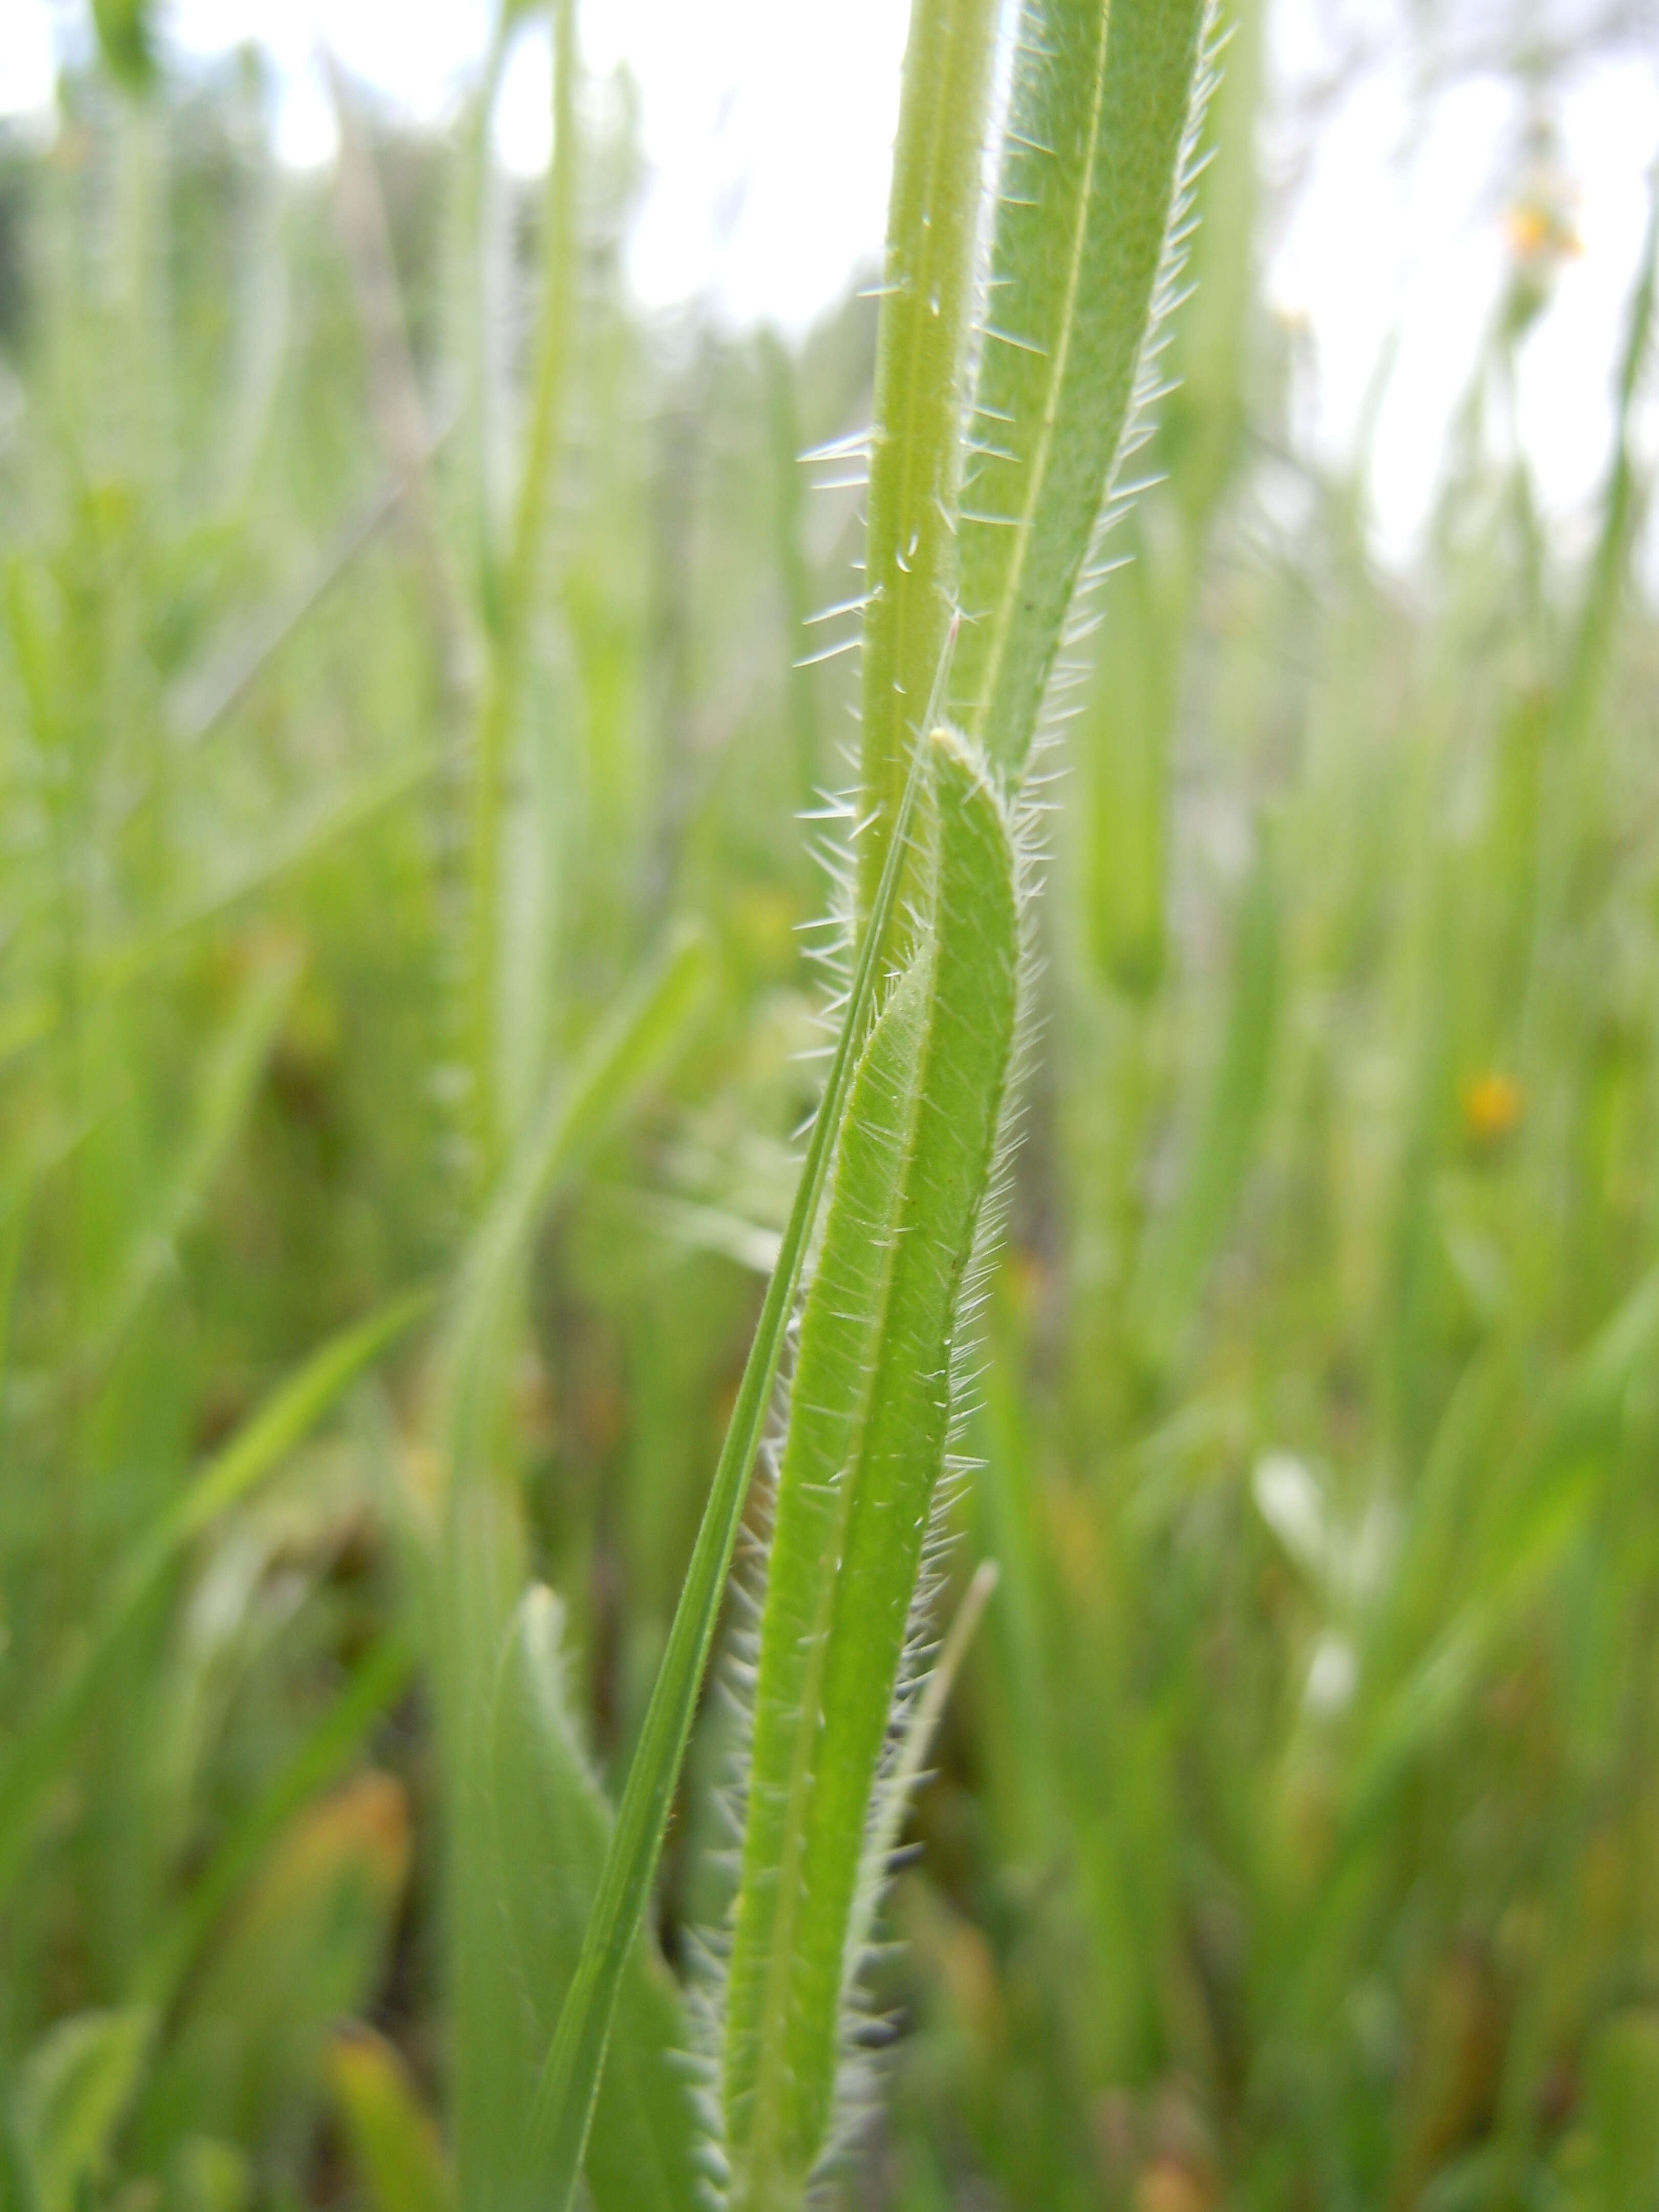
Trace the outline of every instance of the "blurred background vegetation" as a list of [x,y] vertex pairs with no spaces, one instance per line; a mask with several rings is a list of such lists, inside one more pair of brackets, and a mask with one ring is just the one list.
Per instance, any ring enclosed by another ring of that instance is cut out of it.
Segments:
[[[123,0],[96,0],[101,53],[67,74],[50,141],[0,137],[0,2198],[20,2212],[368,2204],[439,2212],[448,2003],[437,1878],[442,1803],[426,1673],[414,1656],[407,1501],[425,1480],[428,1349],[418,1327],[294,1405],[319,1346],[453,1268],[488,1145],[464,1038],[495,1036],[497,1113],[520,1121],[551,1072],[571,1067],[668,933],[696,927],[708,980],[670,1059],[660,1054],[574,1157],[536,1244],[509,1450],[523,1481],[537,1565],[567,1607],[597,1760],[626,1764],[787,1201],[818,1037],[810,924],[826,884],[799,815],[838,788],[854,688],[846,626],[809,619],[855,594],[874,306],[851,296],[798,344],[695,312],[647,318],[630,301],[623,252],[641,169],[622,80],[580,88],[574,267],[543,191],[491,170],[483,90],[447,137],[400,130],[343,79],[331,173],[285,171],[270,138],[270,88],[256,55],[185,71],[161,65]],[[1641,438],[1654,258],[1638,278],[1620,355],[1614,444],[1587,551],[1541,517],[1513,407],[1516,365],[1574,246],[1567,181],[1548,157],[1560,73],[1635,23],[1602,9],[1552,40],[1518,5],[1411,10],[1423,100],[1461,70],[1512,72],[1534,123],[1504,179],[1509,279],[1472,380],[1459,400],[1432,524],[1409,573],[1378,565],[1368,535],[1363,452],[1335,471],[1297,434],[1297,335],[1261,305],[1261,0],[1240,0],[1147,489],[1112,550],[1054,744],[1040,1026],[953,1578],[988,1554],[1002,1577],[953,1698],[896,1880],[885,2104],[843,2184],[848,2204],[943,2209],[1659,2207],[1659,635]],[[562,285],[569,313],[553,434],[530,455],[547,501],[504,724],[500,946],[465,939],[475,708],[514,584],[502,556],[537,372],[538,303]],[[671,1838],[661,1931],[683,1966],[717,1894],[721,1837],[690,1808]],[[718,1767],[723,1711],[710,1701],[693,1765]]]

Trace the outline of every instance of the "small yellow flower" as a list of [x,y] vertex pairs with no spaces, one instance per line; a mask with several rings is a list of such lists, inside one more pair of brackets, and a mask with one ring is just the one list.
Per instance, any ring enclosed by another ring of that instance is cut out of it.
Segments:
[[1577,193],[1569,182],[1552,174],[1544,174],[1506,208],[1503,224],[1512,255],[1523,270],[1538,276],[1552,274],[1564,264],[1582,256],[1583,246],[1572,216]]
[[1512,1077],[1493,1069],[1466,1079],[1461,1088],[1461,1100],[1467,1133],[1477,1141],[1489,1146],[1511,1133],[1523,1117],[1526,1103],[1521,1086]]

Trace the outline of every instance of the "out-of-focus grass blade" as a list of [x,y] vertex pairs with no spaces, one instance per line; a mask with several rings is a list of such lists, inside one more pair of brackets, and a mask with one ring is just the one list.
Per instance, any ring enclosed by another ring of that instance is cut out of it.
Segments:
[[154,11],[150,0],[93,0],[92,13],[100,54],[112,77],[125,93],[142,94],[149,89],[155,76]]
[[78,2212],[100,2177],[112,2136],[133,2098],[155,2035],[155,2014],[146,2007],[76,2014],[57,2024],[22,2063],[12,2089],[10,2118],[13,2153],[31,2201],[17,2212]]
[[221,2133],[287,2166],[293,2179],[307,2148],[331,2027],[362,2009],[378,1983],[409,1869],[410,1838],[408,1804],[402,1786],[386,1773],[367,1771],[293,1820],[190,1988],[178,2022],[156,2063],[134,2123],[137,2150],[159,2163],[173,2143],[187,2134]]
[[[368,781],[327,810],[283,830],[220,887],[162,919],[136,938],[91,949],[87,955],[83,982],[88,993],[114,994],[140,983],[192,933],[204,930],[290,872],[299,871],[337,841],[345,839],[426,786],[440,766],[440,756],[429,754]],[[54,1033],[61,1024],[64,1011],[58,997],[45,993],[26,995],[0,1012],[0,1066]]]
[[279,1464],[351,1385],[431,1304],[431,1293],[423,1288],[399,1297],[332,1338],[264,1403],[231,1443],[213,1459],[138,1547],[108,1601],[101,1607],[89,1641],[9,1747],[0,1765],[0,1899],[15,1881],[41,1807],[94,1708],[100,1686],[120,1654],[124,1636],[164,1574],[194,1538]]
[[457,2198],[434,2122],[419,2101],[407,2069],[396,2049],[372,2030],[355,2023],[337,2034],[326,2057],[327,2077],[351,2148],[353,2160],[376,2212],[456,2212]]
[[848,1949],[884,1874],[888,1847],[879,1801],[893,1778],[878,1776],[949,1425],[960,1297],[991,1174],[1014,1031],[1020,944],[1012,845],[997,794],[963,742],[942,730],[934,741],[938,843],[932,932],[877,1026],[851,1096],[819,1267],[805,1311],[763,1614],[743,1866],[727,1988],[724,2093],[732,2204],[740,2212],[768,2212],[798,2201],[831,2132],[842,2048],[842,2002],[859,1965]]
[[398,1701],[414,1674],[414,1655],[404,1638],[390,1633],[360,1660],[337,1696],[275,1779],[224,1837],[174,1912],[162,1923],[146,1950],[137,1979],[137,1994],[165,2014],[205,1938],[253,1875],[276,1838],[307,1802],[336,1778],[377,1721]]
[[1114,585],[1097,663],[1078,732],[1082,771],[1084,890],[1091,948],[1103,975],[1128,997],[1146,998],[1156,989],[1164,972],[1169,836],[1169,762],[1175,723],[1181,637],[1161,590],[1156,560],[1136,517],[1129,518],[1132,558]]
[[1280,928],[1276,881],[1269,848],[1264,837],[1237,913],[1230,1001],[1221,1048],[1192,1139],[1179,1198],[1148,1256],[1138,1294],[1137,1332],[1143,1353],[1157,1370],[1170,1358],[1200,1291],[1207,1268],[1227,1229],[1244,1182],[1266,1103],[1276,1036],[1280,981]]
[[812,611],[803,528],[803,476],[793,361],[783,340],[769,326],[761,337],[761,365],[766,384],[778,560],[789,660],[788,702],[796,767],[796,804],[800,810],[810,811],[817,802],[820,745],[814,671],[808,664],[807,623]]
[[447,1446],[457,1468],[486,1464],[492,1449],[491,1377],[498,1376],[510,1305],[517,1295],[520,1263],[550,1195],[594,1144],[617,1124],[635,1094],[659,1070],[682,1037],[710,988],[712,967],[709,941],[702,929],[686,924],[675,931],[655,965],[627,993],[591,1039],[574,1069],[554,1079],[540,1110],[520,1139],[471,1243],[447,1315],[440,1357]]
[[187,2136],[174,2147],[167,2162],[166,2212],[248,2212],[253,2200],[253,2179],[249,2159],[237,2146],[210,2136]]
[[674,933],[659,958],[601,1024],[574,1068],[557,1076],[507,1162],[459,1269],[436,1349],[435,1439],[446,1473],[441,1536],[430,1558],[435,1684],[450,1778],[451,1959],[456,2021],[455,2134],[458,2182],[464,2197],[492,2203],[509,2188],[520,2160],[526,2103],[512,2075],[518,2045],[500,1996],[512,1964],[495,1877],[485,1729],[495,1669],[508,1620],[524,1585],[526,1561],[510,1431],[510,1380],[520,1341],[525,1268],[532,1236],[550,1197],[597,1139],[617,1127],[641,1090],[683,1039],[710,986],[712,959],[705,934],[688,926]]
[[1632,2008],[1613,2014],[1599,2029],[1591,2045],[1585,2070],[1589,2144],[1585,2212],[1619,2212],[1652,2202],[1659,2185],[1659,2015]]
[[971,422],[973,464],[963,492],[961,574],[964,628],[952,675],[953,709],[1006,775],[1020,772],[1078,579],[1146,383],[1148,342],[1171,288],[1166,261],[1173,216],[1179,222],[1210,12],[1207,0],[1024,0],[1022,5],[1001,189],[992,246],[988,307]]
[[1613,446],[1603,506],[1601,527],[1577,620],[1570,642],[1559,714],[1562,733],[1570,741],[1591,715],[1601,688],[1641,502],[1632,440],[1634,416],[1652,341],[1656,289],[1659,285],[1659,169],[1650,175],[1649,216],[1617,380]]
[[[550,1591],[538,1586],[526,1592],[510,1626],[497,1680],[490,1731],[493,1813],[500,1894],[514,1940],[514,1985],[501,1992],[501,2002],[521,2014],[519,2063],[526,2110],[578,1956],[612,1826],[610,1808],[584,1753],[567,1690],[560,1606]],[[641,1928],[623,1979],[609,2058],[599,2094],[584,2168],[595,2212],[695,2212],[701,2201],[695,2114],[686,2074],[687,2025],[681,1999],[647,1932]]]
[[531,389],[510,543],[500,570],[489,568],[489,655],[478,699],[473,736],[463,1018],[471,1085],[469,1103],[478,1172],[485,1188],[497,1172],[509,1133],[501,1126],[496,1089],[501,998],[502,872],[508,756],[524,694],[529,639],[546,552],[547,526],[576,340],[580,161],[576,0],[552,0],[554,137],[541,234],[543,278]]
[[205,1064],[191,1128],[175,1162],[161,1178],[155,1197],[118,1268],[104,1310],[93,1321],[88,1353],[95,1362],[118,1340],[173,1258],[177,1241],[201,1206],[204,1195],[245,1118],[299,977],[298,954],[285,949],[259,965]]
[[1642,1279],[1563,1376],[1530,1449],[1524,1452],[1485,1524],[1476,1526],[1468,1556],[1469,1591],[1437,1638],[1379,1704],[1366,1744],[1352,1771],[1352,1824],[1361,1826],[1386,1791],[1463,1713],[1483,1678],[1482,1662],[1531,1602],[1603,1499],[1606,1469],[1628,1392],[1659,1352],[1659,1268]]
[[1239,462],[1248,428],[1260,190],[1257,131],[1262,97],[1267,7],[1265,0],[1229,0],[1221,15],[1222,41],[1216,66],[1218,81],[1206,106],[1194,197],[1197,228],[1183,275],[1192,291],[1174,319],[1167,364],[1172,390],[1161,405],[1160,457],[1167,456],[1172,493],[1194,537],[1201,536]]
[[872,1018],[925,771],[926,748],[915,749],[865,929],[842,1021],[775,1268],[767,1291],[661,1664],[632,1761],[580,1956],[542,2075],[524,2154],[525,2183],[558,2212],[566,2212],[577,2183],[622,1981],[646,1909],[716,1624],[750,1474],[776,1384],[787,1328],[858,1057]]

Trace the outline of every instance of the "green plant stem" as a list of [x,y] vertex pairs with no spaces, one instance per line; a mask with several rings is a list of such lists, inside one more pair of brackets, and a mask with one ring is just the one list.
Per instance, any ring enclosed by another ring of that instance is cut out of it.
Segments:
[[866,557],[861,752],[864,830],[858,852],[860,909],[869,908],[883,866],[907,767],[950,642],[957,603],[957,507],[961,473],[963,385],[974,306],[974,271],[997,9],[993,0],[915,0],[907,49],[890,204],[878,347]]
[[778,1259],[765,1297],[660,1667],[632,1761],[580,1957],[538,2086],[523,2162],[524,2198],[566,2212],[575,2188],[622,1979],[648,1899],[720,1607],[750,1474],[773,1399],[787,1333],[859,1054],[870,1022],[899,899],[905,852],[925,775],[925,751],[917,748],[902,791],[855,968],[851,990]]

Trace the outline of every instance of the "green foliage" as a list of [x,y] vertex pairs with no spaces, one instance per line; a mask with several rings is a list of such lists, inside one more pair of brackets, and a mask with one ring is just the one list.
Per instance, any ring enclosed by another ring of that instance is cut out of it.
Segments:
[[379,2212],[453,2212],[455,2194],[432,2120],[419,2103],[397,2050],[367,2028],[355,2026],[336,2039],[327,2060],[331,2081],[351,2142],[354,2159]]
[[785,1340],[863,1039],[874,1010],[883,947],[894,924],[926,753],[917,750],[887,848],[820,1105],[666,1644],[634,1757],[576,1966],[544,2071],[531,2124],[526,2166],[560,2201],[568,2201],[579,2174],[616,2006],[648,1898],[736,1543],[747,1486],[783,1357]]
[[962,472],[963,384],[975,307],[973,280],[995,19],[989,0],[919,0],[912,13],[892,181],[876,364],[865,586],[860,769],[866,811],[872,819],[859,850],[860,912],[869,909],[913,750],[926,738],[957,604],[957,506]]
[[850,1098],[818,1266],[804,1313],[788,1438],[781,1459],[755,1686],[755,1738],[745,1779],[748,1814],[727,1991],[724,2095],[735,2204],[758,2207],[793,2201],[821,2155],[835,2115],[843,1993],[859,1968],[849,1942],[858,1886],[880,1881],[882,1867],[866,1863],[866,1833],[950,1421],[963,1285],[988,1188],[1012,1042],[1019,947],[1012,846],[992,785],[957,739],[943,731],[933,744],[936,821],[929,926],[866,1044]]
[[[1413,575],[1379,565],[1362,479],[1307,448],[1295,335],[1264,311],[1256,271],[1288,187],[1256,167],[1268,28],[1263,7],[918,0],[908,55],[884,270],[799,343],[643,317],[623,276],[641,163],[629,88],[581,79],[576,9],[504,6],[453,144],[377,123],[339,87],[347,142],[335,192],[276,163],[260,68],[149,67],[144,12],[94,11],[106,51],[65,77],[55,143],[0,146],[0,2201],[21,2212],[291,2212],[311,2202],[486,2212],[554,2203],[1168,2212],[1318,2204],[1607,2212],[1654,2198],[1659,1229],[1654,617],[1644,566],[1655,237],[1634,271],[1600,511],[1581,534],[1543,520],[1512,401],[1565,246],[1531,200]],[[815,868],[792,820],[863,702],[830,1049],[816,1068]],[[552,42],[555,157],[544,190],[497,172],[491,111],[519,37]],[[1129,472],[1153,479],[1113,526],[1086,647],[1073,601]],[[863,667],[814,654],[820,605],[861,615]],[[1071,771],[1049,804],[1025,769],[1039,730]],[[1547,113],[1558,64],[1526,41],[1528,112]],[[1016,1154],[1008,1070],[1023,1026],[1032,1042]]]
[[133,2096],[155,2025],[154,2015],[142,2008],[73,2016],[53,2027],[18,2071],[9,2115],[14,2166],[20,2177],[27,2212],[71,2212],[90,2185],[102,2181],[109,2162],[112,2137]]
[[135,1540],[116,1589],[105,1597],[94,1632],[8,1745],[0,1769],[0,1890],[15,1880],[45,1793],[58,1780],[78,1732],[85,1726],[152,1594],[181,1551],[283,1460],[344,1391],[430,1302],[426,1293],[404,1297],[325,1345],[261,1407],[244,1429],[199,1474],[155,1527]]
[[[526,2103],[576,1963],[612,1825],[611,1813],[580,1743],[568,1693],[558,1601],[544,1588],[532,1588],[522,1600],[509,1628],[495,1686],[489,1743],[499,1896],[513,1935],[513,1984],[498,1999],[523,2019],[518,2065]],[[689,2212],[700,2201],[696,2130],[686,2067],[688,2033],[684,2003],[647,1932],[641,1929],[619,1990],[611,2057],[599,2088],[584,2164],[587,2187],[596,2208],[638,2206],[652,2212]]]
[[118,85],[128,93],[143,92],[152,84],[156,67],[152,9],[148,0],[93,0],[93,17],[102,60]]
[[1062,629],[1109,483],[1115,478],[1136,404],[1152,382],[1148,338],[1164,313],[1174,272],[1166,264],[1172,219],[1179,222],[1210,12],[1205,0],[1033,1],[1020,10],[1006,158],[990,258],[989,306],[971,420],[974,465],[963,500],[961,564],[963,635],[953,671],[953,698],[965,726],[1005,772],[1017,777],[1025,760]]

